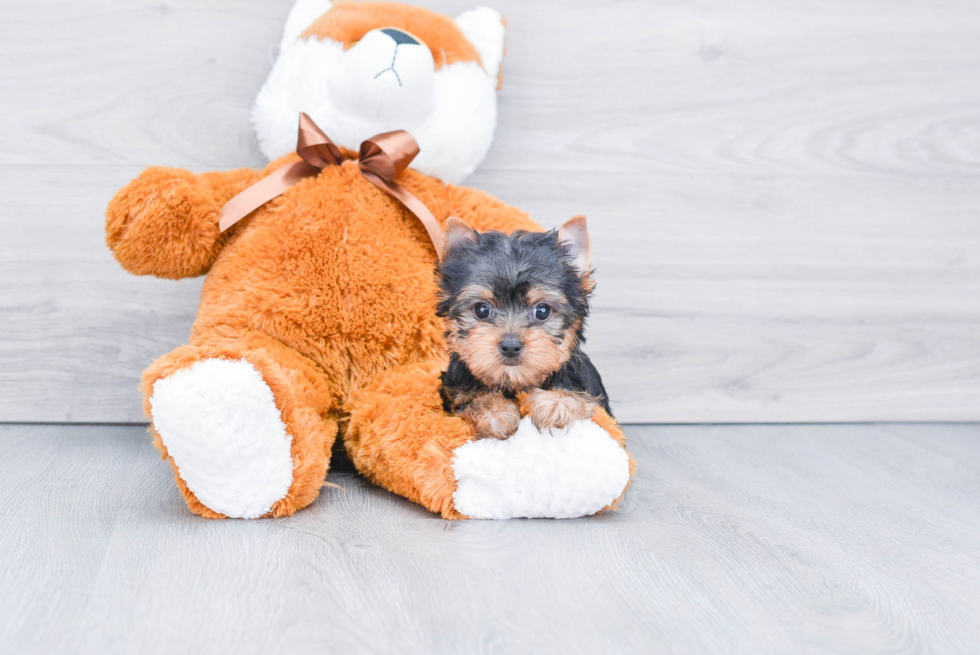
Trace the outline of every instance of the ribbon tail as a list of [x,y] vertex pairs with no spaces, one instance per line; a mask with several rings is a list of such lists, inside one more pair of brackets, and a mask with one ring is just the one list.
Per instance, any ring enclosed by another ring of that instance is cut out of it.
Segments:
[[220,231],[224,232],[240,220],[266,203],[282,194],[288,189],[303,179],[316,175],[320,170],[301,159],[278,169],[236,195],[223,206],[220,213],[219,226]]
[[443,231],[438,221],[425,204],[410,192],[396,182],[387,180],[373,172],[362,167],[361,172],[364,177],[378,188],[397,200],[419,219],[425,228],[435,248],[437,256],[441,262],[443,251]]

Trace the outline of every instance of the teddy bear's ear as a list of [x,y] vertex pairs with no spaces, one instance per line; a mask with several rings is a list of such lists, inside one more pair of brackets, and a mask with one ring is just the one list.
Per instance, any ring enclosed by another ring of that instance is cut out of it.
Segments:
[[455,20],[458,27],[477,50],[480,55],[483,67],[491,78],[497,78],[500,71],[500,66],[504,53],[504,37],[505,27],[503,19],[500,13],[487,7],[481,7],[461,13]]
[[324,14],[332,8],[332,2],[328,0],[298,0],[290,11],[286,20],[280,45],[280,51],[284,50],[296,41],[302,33]]
[[449,258],[453,252],[464,246],[469,245],[476,244],[478,240],[478,233],[465,222],[459,218],[453,217],[449,217],[446,222],[445,240],[443,250],[443,260]]
[[580,275],[589,276],[591,269],[591,241],[587,229],[586,217],[581,215],[568,220],[559,230],[559,240],[571,256],[574,264]]

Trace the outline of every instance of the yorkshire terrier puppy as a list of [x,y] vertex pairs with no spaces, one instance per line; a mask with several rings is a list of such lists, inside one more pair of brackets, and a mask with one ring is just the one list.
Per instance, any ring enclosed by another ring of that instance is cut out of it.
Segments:
[[478,437],[505,439],[515,432],[523,414],[529,416],[539,430],[564,427],[574,421],[591,418],[597,404],[612,414],[600,376],[581,348],[585,321],[589,311],[588,298],[593,288],[590,241],[584,216],[570,219],[560,229],[544,233],[516,232],[510,235],[495,231],[478,233],[460,219],[448,218],[443,260],[438,272],[440,295],[437,312],[447,323],[446,337],[451,356],[447,371],[443,373],[441,393],[445,410],[467,420]]

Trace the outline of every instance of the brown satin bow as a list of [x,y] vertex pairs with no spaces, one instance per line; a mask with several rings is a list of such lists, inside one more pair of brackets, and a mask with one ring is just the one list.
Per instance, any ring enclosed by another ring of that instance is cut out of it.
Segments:
[[[317,175],[325,166],[340,165],[343,160],[341,152],[323,131],[304,113],[300,113],[297,153],[301,159],[277,170],[239,193],[223,206],[220,213],[219,228],[223,232],[250,213],[281,194],[303,179]],[[380,134],[361,143],[359,167],[363,176],[378,188],[399,201],[418,218],[426,229],[440,259],[442,254],[443,232],[436,218],[418,198],[394,180],[409,165],[419,151],[418,144],[408,132],[402,130]]]

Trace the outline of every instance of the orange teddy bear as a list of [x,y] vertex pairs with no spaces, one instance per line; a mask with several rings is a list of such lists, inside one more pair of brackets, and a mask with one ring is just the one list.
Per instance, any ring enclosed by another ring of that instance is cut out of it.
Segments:
[[[439,376],[448,361],[443,326],[435,314],[435,247],[414,215],[362,176],[354,149],[364,139],[386,130],[406,129],[416,137],[422,152],[397,181],[426,205],[442,226],[453,215],[480,230],[541,230],[526,214],[481,192],[453,185],[473,170],[488,150],[496,121],[496,95],[505,29],[498,13],[483,7],[454,18],[395,3],[352,3],[300,0],[288,16],[279,59],[257,100],[253,118],[263,151],[274,160],[262,171],[245,169],[201,174],[151,166],[114,196],[107,210],[106,240],[120,264],[131,273],[174,279],[208,274],[189,343],[160,358],[144,372],[142,386],[155,444],[172,465],[177,484],[191,511],[209,518],[287,516],[314,501],[324,483],[333,444],[340,435],[353,463],[366,478],[447,518],[569,517],[591,514],[618,502],[634,468],[620,427],[604,412],[553,434],[541,434],[527,421],[506,441],[476,440],[465,422],[442,411]],[[305,110],[342,149],[344,161],[301,181],[224,232],[218,226],[220,210],[234,195],[295,160],[296,116]]]

